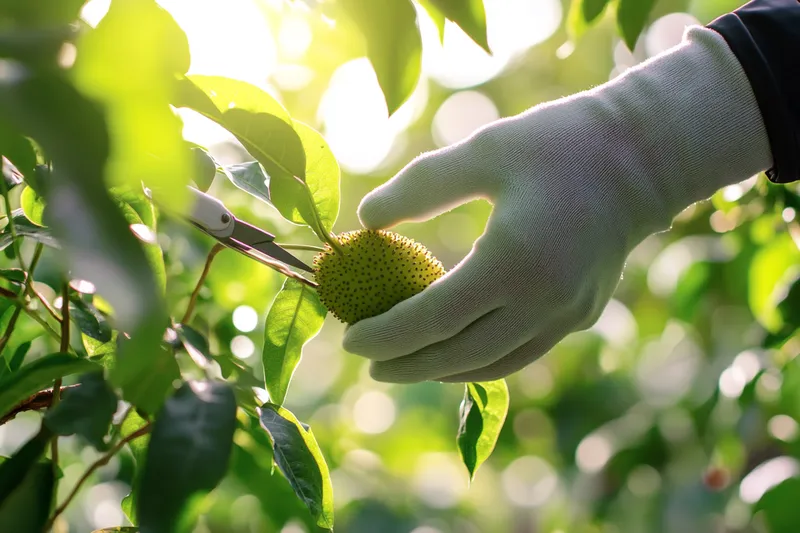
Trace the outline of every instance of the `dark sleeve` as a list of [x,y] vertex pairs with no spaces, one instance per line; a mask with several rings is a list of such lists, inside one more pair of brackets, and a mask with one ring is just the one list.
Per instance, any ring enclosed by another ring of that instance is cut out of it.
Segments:
[[740,62],[750,81],[765,123],[775,166],[766,172],[770,180],[777,183],[785,183],[800,180],[800,0],[753,0],[732,13],[722,16],[707,26],[722,35]]

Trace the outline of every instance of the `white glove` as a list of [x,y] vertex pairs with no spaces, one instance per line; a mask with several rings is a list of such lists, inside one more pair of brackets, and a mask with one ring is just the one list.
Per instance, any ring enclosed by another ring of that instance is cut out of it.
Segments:
[[772,166],[772,158],[763,121],[748,79],[723,38],[712,30],[693,26],[687,33],[682,44],[598,88],[533,108],[523,114],[489,124],[461,143],[419,156],[390,181],[368,194],[359,206],[359,216],[365,228],[384,228],[407,220],[423,221],[474,198],[488,198],[494,207],[485,232],[460,264],[417,296],[400,303],[382,315],[355,323],[345,333],[344,349],[372,360],[371,373],[375,380],[393,382],[493,380],[509,375],[542,356],[570,332],[586,329],[596,321],[615,290],[628,253],[649,234],[668,229],[674,216],[692,203],[710,196],[720,187],[740,181]]

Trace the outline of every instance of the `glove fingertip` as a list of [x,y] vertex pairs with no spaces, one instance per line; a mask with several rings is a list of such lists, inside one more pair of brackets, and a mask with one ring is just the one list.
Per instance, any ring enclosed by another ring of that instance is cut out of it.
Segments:
[[391,211],[386,204],[385,198],[381,195],[375,193],[378,191],[374,191],[363,198],[357,210],[358,217],[363,227],[372,230],[382,229],[392,225],[396,222],[390,216]]

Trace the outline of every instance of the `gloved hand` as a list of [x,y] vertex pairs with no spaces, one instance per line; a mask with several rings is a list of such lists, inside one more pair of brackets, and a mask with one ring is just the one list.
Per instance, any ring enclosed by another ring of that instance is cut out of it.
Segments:
[[403,221],[423,221],[476,197],[488,198],[494,205],[486,230],[465,259],[445,276],[420,293],[381,315],[355,323],[345,333],[344,349],[371,359],[371,374],[376,380],[393,382],[493,380],[509,375],[540,357],[570,332],[588,328],[596,321],[617,286],[627,254],[648,235],[669,228],[672,218],[687,206],[714,193],[720,187],[740,181],[772,166],[772,158],[763,121],[748,79],[722,37],[711,30],[697,27],[689,29],[682,44],[598,88],[534,108],[486,126],[461,143],[419,156],[390,181],[368,194],[359,206],[359,216],[365,228],[386,228]]

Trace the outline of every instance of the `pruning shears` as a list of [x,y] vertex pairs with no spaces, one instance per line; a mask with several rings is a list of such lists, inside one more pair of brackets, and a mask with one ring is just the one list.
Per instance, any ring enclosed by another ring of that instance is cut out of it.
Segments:
[[310,273],[314,272],[312,268],[276,243],[275,236],[266,231],[237,218],[220,200],[192,187],[188,187],[193,204],[192,208],[186,217],[190,223],[225,246],[235,250],[279,271],[284,274],[310,285],[317,286],[299,274],[286,268],[287,265]]

